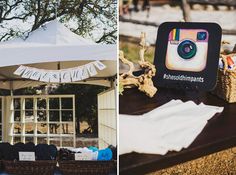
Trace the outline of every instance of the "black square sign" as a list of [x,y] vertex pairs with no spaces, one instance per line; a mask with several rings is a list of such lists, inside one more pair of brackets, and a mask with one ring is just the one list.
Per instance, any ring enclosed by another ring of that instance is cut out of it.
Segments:
[[214,23],[200,23],[178,22],[167,22],[162,24],[161,24],[158,30],[156,45],[154,64],[155,64],[157,71],[156,75],[154,78],[154,82],[156,86],[161,86],[175,88],[193,89],[200,90],[210,90],[214,88],[216,84],[220,50],[221,40],[221,36],[222,32],[221,28],[218,24]]

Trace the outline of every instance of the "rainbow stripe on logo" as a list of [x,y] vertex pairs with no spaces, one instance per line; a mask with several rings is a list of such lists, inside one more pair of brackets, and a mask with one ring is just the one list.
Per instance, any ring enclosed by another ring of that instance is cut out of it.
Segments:
[[169,39],[171,41],[179,41],[180,35],[180,29],[174,29],[170,32]]

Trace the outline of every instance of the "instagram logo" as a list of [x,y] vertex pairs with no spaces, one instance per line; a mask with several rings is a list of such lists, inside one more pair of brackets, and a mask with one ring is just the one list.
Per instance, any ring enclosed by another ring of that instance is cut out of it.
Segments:
[[167,68],[170,70],[187,71],[195,72],[199,72],[205,69],[207,60],[208,41],[209,35],[207,31],[203,29],[179,29],[175,28],[169,33],[167,50],[166,59],[165,63]]

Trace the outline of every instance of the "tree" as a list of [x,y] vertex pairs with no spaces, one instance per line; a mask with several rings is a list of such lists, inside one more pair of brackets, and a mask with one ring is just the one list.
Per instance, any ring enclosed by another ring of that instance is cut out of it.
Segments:
[[117,14],[116,10],[117,2],[116,0],[62,0],[58,1],[54,0],[0,0],[0,41],[8,40],[17,36],[27,36],[29,32],[33,31],[43,24],[56,18],[57,18],[74,32],[82,36],[88,37],[90,36],[95,42],[100,43],[102,42],[107,43],[115,43],[117,36]]

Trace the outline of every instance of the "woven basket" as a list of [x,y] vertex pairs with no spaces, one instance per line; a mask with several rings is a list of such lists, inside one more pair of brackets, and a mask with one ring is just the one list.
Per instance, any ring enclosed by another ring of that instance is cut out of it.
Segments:
[[67,161],[60,161],[59,163],[59,167],[63,175],[107,175],[116,170],[116,161],[81,161],[69,160]]
[[228,55],[221,55],[222,59],[224,63],[224,68],[223,70],[219,69],[218,74],[218,79],[216,88],[213,90],[213,94],[215,94],[219,97],[225,100],[229,103],[233,103],[236,102],[236,70],[229,70],[228,67],[227,59],[226,61],[227,56],[235,56],[236,54],[230,54]]
[[4,170],[3,162],[4,161],[0,160],[0,172]]
[[5,172],[15,175],[52,175],[54,174],[54,170],[56,166],[57,161],[47,160],[27,161],[5,161],[4,159],[3,164]]

